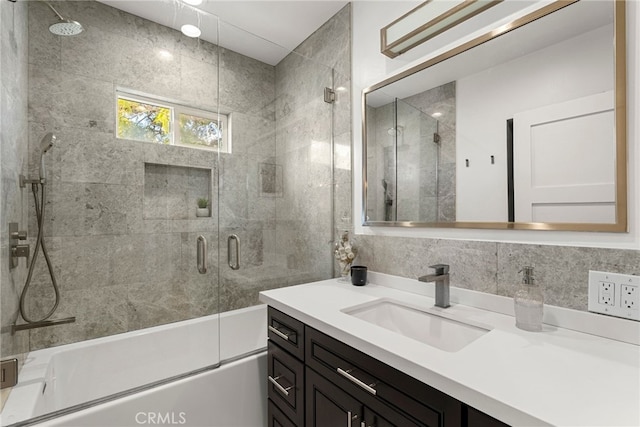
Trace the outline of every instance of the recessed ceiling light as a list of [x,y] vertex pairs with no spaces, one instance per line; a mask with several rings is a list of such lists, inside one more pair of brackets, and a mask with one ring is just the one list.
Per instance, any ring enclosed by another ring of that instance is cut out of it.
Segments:
[[201,30],[197,27],[193,25],[189,24],[184,24],[186,25],[182,25],[181,30],[184,35],[195,38],[200,36],[201,34]]
[[181,0],[185,3],[193,6],[197,6],[201,4],[203,0]]
[[432,117],[436,118],[442,116],[442,113],[440,112],[436,112],[432,114]]

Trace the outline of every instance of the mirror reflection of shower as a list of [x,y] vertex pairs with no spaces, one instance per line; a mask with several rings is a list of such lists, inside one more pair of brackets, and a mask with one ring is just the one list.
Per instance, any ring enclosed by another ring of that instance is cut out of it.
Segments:
[[[52,263],[47,250],[43,234],[46,200],[46,184],[47,182],[45,164],[45,154],[50,151],[55,144],[57,140],[56,136],[52,133],[47,133],[41,140],[39,146],[39,170],[37,179],[26,179],[20,175],[20,186],[23,188],[30,183],[35,205],[36,223],[38,230],[33,255],[30,261],[26,281],[21,293],[19,306],[20,314],[27,325],[14,325],[15,330],[26,329],[33,327],[47,326],[50,324],[68,323],[76,321],[74,317],[52,321],[48,321],[58,308],[60,301],[60,294]],[[26,307],[26,297],[30,287],[36,264],[40,251],[45,259],[55,296],[55,300],[53,305],[49,312],[39,319],[34,319],[27,314]]]
[[382,179],[382,184],[384,192],[384,199],[385,211],[384,215],[385,221],[389,221],[393,220],[393,199],[388,188],[388,183],[386,179]]
[[[395,221],[397,216],[396,208],[394,206],[394,189],[397,182],[397,171],[395,166],[384,173],[393,175],[382,178],[384,211],[384,221]],[[404,126],[397,124],[396,125],[388,128],[387,133],[391,138],[392,142],[390,147],[391,151],[391,155],[394,159],[394,164],[396,163],[397,151],[397,147],[402,144],[402,139],[404,132]]]

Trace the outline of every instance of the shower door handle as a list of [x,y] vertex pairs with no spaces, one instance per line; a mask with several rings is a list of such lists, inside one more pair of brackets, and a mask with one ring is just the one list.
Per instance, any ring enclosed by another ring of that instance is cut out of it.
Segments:
[[200,235],[197,239],[197,266],[199,274],[206,274],[208,269],[207,264],[207,242],[204,236]]
[[[240,269],[240,263],[239,252],[240,242],[238,236],[233,234],[228,237],[228,264],[231,269],[236,270]],[[232,242],[235,242],[235,262],[233,262],[232,257]]]

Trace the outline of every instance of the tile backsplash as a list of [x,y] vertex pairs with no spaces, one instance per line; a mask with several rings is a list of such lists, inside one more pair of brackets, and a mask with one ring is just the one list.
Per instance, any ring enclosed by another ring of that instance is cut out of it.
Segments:
[[430,265],[441,263],[449,264],[452,286],[510,297],[522,279],[519,273],[523,266],[533,266],[537,283],[544,289],[545,304],[586,311],[588,291],[588,270],[595,270],[640,275],[640,251],[634,250],[491,242],[359,235],[357,239],[360,249],[357,263],[366,265],[373,271],[410,278],[416,278],[427,273]]

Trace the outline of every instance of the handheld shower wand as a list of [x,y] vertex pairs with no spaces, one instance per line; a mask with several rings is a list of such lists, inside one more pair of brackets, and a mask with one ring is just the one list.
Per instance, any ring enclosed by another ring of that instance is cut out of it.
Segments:
[[[38,179],[25,179],[20,175],[20,184],[23,188],[27,183],[31,184],[35,204],[36,222],[38,230],[34,252],[28,270],[26,281],[20,296],[20,313],[27,325],[14,325],[13,331],[57,324],[74,322],[76,318],[69,318],[52,321],[46,320],[51,317],[58,307],[60,300],[60,295],[58,286],[54,272],[53,266],[48,253],[43,236],[46,200],[46,174],[44,156],[53,146],[56,141],[56,136],[52,133],[47,133],[40,142],[40,156],[39,175]],[[26,295],[30,287],[40,248],[46,262],[55,296],[55,301],[53,306],[48,313],[44,315],[41,319],[33,319],[26,312]],[[42,193],[38,196],[38,189]]]
[[52,133],[47,133],[42,139],[40,143],[40,164],[39,175],[40,183],[44,184],[46,181],[46,173],[44,159],[44,155],[54,144],[56,140],[56,136]]

